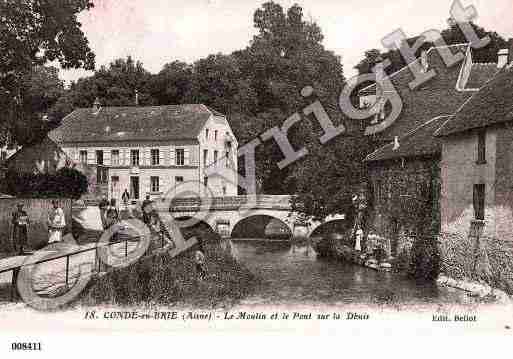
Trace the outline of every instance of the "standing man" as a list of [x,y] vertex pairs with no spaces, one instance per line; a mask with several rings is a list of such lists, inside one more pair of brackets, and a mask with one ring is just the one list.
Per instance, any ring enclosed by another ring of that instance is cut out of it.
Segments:
[[64,229],[66,225],[64,211],[60,208],[57,200],[52,200],[52,204],[53,208],[50,211],[48,215],[49,242],[49,243],[62,242],[62,236]]
[[106,196],[104,195],[103,195],[101,200],[99,203],[99,205],[101,220],[103,228],[105,229],[106,225],[105,226],[106,220],[106,214],[109,204],[109,203]]
[[142,211],[143,221],[145,224],[149,225],[150,219],[150,215],[152,208],[150,207],[152,203],[152,202],[150,199],[150,195],[147,195],[145,200],[143,202],[141,207]]
[[23,203],[17,203],[17,210],[12,214],[13,236],[13,244],[15,252],[19,255],[25,255],[23,248],[27,243],[27,239],[28,225],[31,223],[27,214],[23,209]]
[[125,189],[122,195],[122,198],[125,208],[128,208],[128,204],[130,197],[130,195],[127,189]]

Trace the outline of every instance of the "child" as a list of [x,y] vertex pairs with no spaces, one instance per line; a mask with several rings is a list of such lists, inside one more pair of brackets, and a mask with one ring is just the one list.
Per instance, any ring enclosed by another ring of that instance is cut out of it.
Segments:
[[201,244],[200,244],[198,249],[195,252],[194,257],[196,268],[197,273],[199,280],[203,280],[206,278],[207,270],[205,260],[205,256],[203,248]]

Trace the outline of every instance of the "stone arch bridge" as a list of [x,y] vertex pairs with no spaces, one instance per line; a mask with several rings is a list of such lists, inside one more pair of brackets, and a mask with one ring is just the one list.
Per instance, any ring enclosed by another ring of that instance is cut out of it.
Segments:
[[330,216],[321,221],[306,220],[297,213],[293,212],[290,204],[291,196],[287,195],[258,195],[256,196],[240,196],[204,198],[176,198],[172,200],[170,210],[174,218],[178,219],[181,218],[193,217],[206,223],[215,231],[224,237],[231,237],[234,229],[240,222],[253,217],[263,216],[272,218],[281,222],[287,226],[293,236],[300,237],[310,237],[319,226],[329,222],[346,219],[344,215],[336,215]]

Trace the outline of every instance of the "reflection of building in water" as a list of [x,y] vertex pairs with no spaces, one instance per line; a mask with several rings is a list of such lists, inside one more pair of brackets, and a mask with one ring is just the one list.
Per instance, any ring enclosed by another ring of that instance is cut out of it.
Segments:
[[[214,196],[237,196],[237,142],[225,115],[200,104],[168,106],[142,107],[101,107],[97,100],[93,107],[78,109],[63,119],[62,125],[50,133],[50,137],[55,140],[75,162],[101,166],[97,175],[100,182],[108,186],[108,197],[120,200],[125,188],[129,191],[131,200],[142,200],[147,195],[158,197],[184,182],[195,182],[194,192],[205,195],[201,184],[205,184]],[[213,167],[218,176],[210,176],[205,172]]]

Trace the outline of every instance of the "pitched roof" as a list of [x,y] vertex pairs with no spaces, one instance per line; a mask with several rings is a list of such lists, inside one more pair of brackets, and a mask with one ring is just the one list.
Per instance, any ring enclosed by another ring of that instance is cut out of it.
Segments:
[[[399,117],[388,128],[376,135],[379,140],[390,141],[396,136],[400,137],[421,126],[434,117],[454,113],[462,103],[471,96],[473,92],[459,91],[456,87],[464,63],[460,62],[448,68],[439,52],[446,51],[453,53],[467,53],[469,47],[468,43],[444,47],[432,47],[426,52],[430,71],[432,69],[436,72],[435,76],[418,87],[412,90],[409,85],[415,78],[410,68],[411,64],[389,76],[402,101],[403,107]],[[371,93],[376,87],[375,83],[362,91]],[[414,62],[420,62],[419,58]]]
[[58,143],[68,142],[113,141],[146,140],[176,140],[195,139],[206,122],[214,113],[203,104],[187,104],[183,105],[153,106],[147,107],[103,107],[95,114],[92,108],[79,108],[63,119],[62,125],[50,132],[49,137]]
[[449,119],[436,133],[437,136],[445,136],[477,128],[486,127],[495,124],[504,122],[513,121],[513,64],[503,69],[478,92],[473,95],[455,114],[453,118]]
[[491,79],[498,73],[499,69],[496,63],[473,63],[470,72],[469,77],[465,86],[466,89],[479,89],[482,87]]
[[448,120],[452,116],[447,115],[436,117],[423,124],[399,139],[399,147],[394,151],[394,143],[390,143],[380,148],[366,157],[365,161],[370,162],[387,160],[397,158],[405,158],[436,155],[440,153],[442,148],[441,139],[433,136],[434,134],[439,127]]

